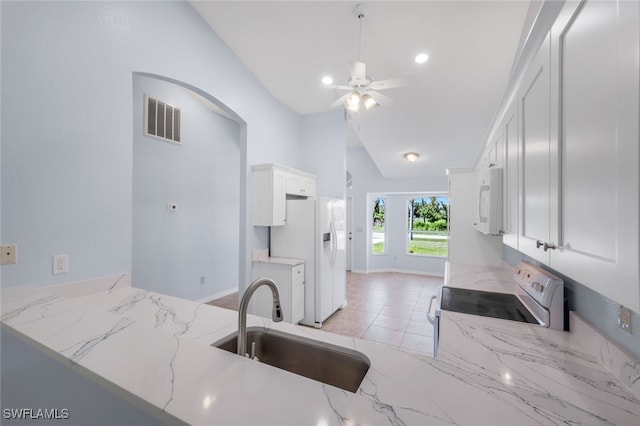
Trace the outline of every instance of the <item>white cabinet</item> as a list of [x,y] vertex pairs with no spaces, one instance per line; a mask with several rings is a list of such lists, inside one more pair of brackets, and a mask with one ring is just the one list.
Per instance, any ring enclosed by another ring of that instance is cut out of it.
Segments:
[[[285,322],[296,324],[304,317],[304,292],[305,280],[304,261],[300,260],[270,257],[266,260],[253,262],[253,279],[265,277],[273,280],[278,287],[282,311]],[[256,291],[251,299],[248,312],[252,314],[272,319],[272,295],[270,289],[264,286]]]
[[550,189],[552,164],[557,161],[553,156],[557,154],[556,140],[550,139],[550,36],[547,36],[526,74],[518,96],[522,128],[522,169],[520,173],[521,184],[520,188],[522,205],[518,239],[518,247],[520,251],[544,263],[548,263],[549,259],[548,252],[540,249],[540,244],[553,240],[550,225],[551,200],[552,196]]
[[[505,193],[513,198],[513,159],[518,156],[512,151],[520,149],[519,213],[518,238],[504,239],[509,245],[621,304],[640,313],[640,195],[640,147],[639,140],[640,92],[638,54],[640,50],[640,6],[638,2],[618,1],[567,2],[543,45],[524,76],[518,94],[521,141],[506,139],[507,176]],[[514,206],[507,200],[507,228],[513,227]]]
[[556,229],[549,239],[557,248],[550,251],[550,265],[555,269],[621,304],[640,313],[639,234],[640,219],[639,174],[640,151],[639,146],[639,86],[640,72],[638,62],[640,23],[640,7],[638,2],[618,1],[586,1],[568,3],[552,28],[552,52],[551,57],[553,109],[553,117],[561,117],[552,129],[561,147],[555,182],[560,202],[551,212],[551,226]]
[[316,196],[316,176],[295,169],[271,163],[252,166],[253,176],[253,196],[252,217],[254,226],[281,226],[286,224],[286,200],[288,196],[305,198]]
[[520,148],[518,134],[518,126],[517,105],[511,105],[503,119],[501,127],[503,132],[504,144],[504,170],[503,205],[504,209],[503,214],[503,243],[517,249],[518,248],[519,196],[519,154]]
[[296,195],[306,197],[312,197],[316,195],[316,183],[315,178],[301,175],[296,173],[289,172],[286,176],[286,193],[292,195]]
[[268,165],[253,166],[253,225],[258,226],[274,226],[285,225],[286,221],[286,172],[279,168]]

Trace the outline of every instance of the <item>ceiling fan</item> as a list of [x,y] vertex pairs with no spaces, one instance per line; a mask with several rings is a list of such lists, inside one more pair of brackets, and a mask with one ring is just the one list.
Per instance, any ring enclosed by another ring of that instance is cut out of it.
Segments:
[[[328,87],[338,90],[347,90],[350,92],[343,95],[330,106],[336,107],[344,104],[349,111],[358,112],[362,104],[367,111],[377,105],[384,106],[393,103],[392,99],[378,92],[380,90],[389,89],[408,85],[408,80],[399,78],[375,81],[366,74],[366,64],[360,60],[349,62],[349,69],[350,77],[346,85],[329,85]],[[360,23],[359,46],[359,59],[361,55],[362,41],[362,25],[365,14],[364,6],[359,4],[354,8],[354,12]]]

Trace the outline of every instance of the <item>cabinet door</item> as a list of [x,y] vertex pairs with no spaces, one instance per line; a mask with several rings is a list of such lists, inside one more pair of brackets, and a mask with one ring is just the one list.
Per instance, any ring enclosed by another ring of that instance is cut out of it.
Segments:
[[504,205],[503,222],[503,243],[518,250],[519,185],[519,155],[518,132],[518,122],[515,108],[509,108],[503,121],[504,141],[504,180],[503,201]]
[[519,248],[523,253],[548,264],[548,253],[537,247],[537,241],[545,242],[549,240],[550,176],[550,123],[549,118],[550,96],[549,68],[550,50],[549,45],[551,37],[547,36],[526,75],[522,89],[519,95],[522,124],[522,167],[521,176],[522,212],[519,233]]
[[286,221],[286,172],[274,168],[272,182],[273,186],[272,191],[272,225],[274,226],[285,225]]
[[640,313],[640,289],[638,269],[639,248],[639,146],[638,118],[639,114],[639,71],[638,64],[640,16],[638,2],[618,1],[585,1],[567,5],[553,29],[552,62],[554,78],[558,79],[560,88],[558,102],[561,120],[558,133],[561,146],[560,175],[559,237],[551,257],[551,266],[572,278]]
[[292,298],[291,315],[292,315],[291,322],[296,325],[304,316],[304,279],[299,279],[294,281],[292,285]]

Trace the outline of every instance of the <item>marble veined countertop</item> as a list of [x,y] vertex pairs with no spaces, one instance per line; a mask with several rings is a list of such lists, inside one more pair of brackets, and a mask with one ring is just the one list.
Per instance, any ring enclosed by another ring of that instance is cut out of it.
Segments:
[[326,333],[319,330],[249,316],[248,325],[277,329],[361,351],[370,358],[371,367],[357,392],[352,393],[308,379],[214,348],[210,344],[235,331],[237,326],[237,312],[115,284],[107,290],[75,297],[57,295],[55,289],[23,289],[19,291],[3,291],[1,317],[3,328],[34,344],[41,350],[77,369],[169,423],[179,424],[262,425],[507,425],[604,424],[621,426],[640,424],[640,400],[606,370],[596,358],[583,350],[571,334],[513,322],[453,313],[443,316],[441,323],[441,350],[437,359],[375,343]]

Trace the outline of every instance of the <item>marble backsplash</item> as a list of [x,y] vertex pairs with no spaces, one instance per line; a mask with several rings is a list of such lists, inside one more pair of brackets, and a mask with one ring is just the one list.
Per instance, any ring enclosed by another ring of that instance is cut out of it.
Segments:
[[570,326],[572,339],[575,339],[578,344],[582,346],[585,351],[600,360],[603,366],[609,371],[626,386],[627,386],[634,395],[640,398],[640,361],[610,340],[597,329],[575,312],[570,312]]

